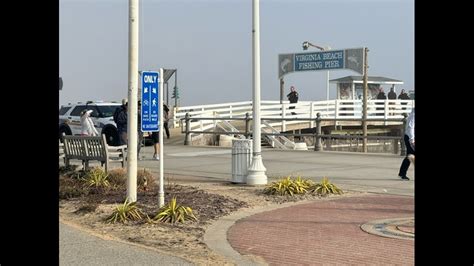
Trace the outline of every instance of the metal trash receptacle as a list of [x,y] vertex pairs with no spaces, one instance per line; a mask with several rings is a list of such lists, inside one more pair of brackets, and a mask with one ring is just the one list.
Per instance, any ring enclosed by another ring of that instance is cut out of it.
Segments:
[[246,179],[248,168],[250,167],[252,160],[252,140],[248,139],[233,139],[232,142],[232,183],[246,183]]

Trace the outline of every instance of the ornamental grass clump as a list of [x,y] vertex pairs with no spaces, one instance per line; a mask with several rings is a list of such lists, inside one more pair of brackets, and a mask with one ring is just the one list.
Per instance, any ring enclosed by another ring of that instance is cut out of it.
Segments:
[[142,211],[136,206],[136,202],[130,202],[127,198],[123,204],[116,207],[112,214],[108,217],[106,219],[106,223],[115,223],[117,222],[122,223],[126,223],[131,220],[141,220],[143,215]]
[[300,176],[295,179],[291,179],[289,175],[287,178],[281,179],[277,181],[273,182],[264,189],[264,194],[275,195],[288,195],[292,196],[295,194],[306,194],[311,187],[315,183],[308,179],[302,179]]
[[197,221],[197,219],[193,213],[192,209],[189,207],[182,206],[177,203],[176,197],[173,197],[167,206],[166,205],[159,209],[157,215],[151,220],[155,221],[173,223],[179,222],[183,223],[188,220]]
[[315,193],[321,196],[326,196],[329,194],[343,194],[343,191],[335,185],[330,182],[327,177],[323,177],[322,181],[319,183],[314,184],[310,189],[311,193]]

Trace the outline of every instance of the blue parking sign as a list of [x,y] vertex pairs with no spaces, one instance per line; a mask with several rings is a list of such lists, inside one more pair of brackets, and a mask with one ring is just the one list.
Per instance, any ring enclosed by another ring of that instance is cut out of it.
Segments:
[[159,80],[159,72],[147,71],[142,71],[142,86],[141,123],[142,126],[141,129],[142,132],[154,132],[159,131]]

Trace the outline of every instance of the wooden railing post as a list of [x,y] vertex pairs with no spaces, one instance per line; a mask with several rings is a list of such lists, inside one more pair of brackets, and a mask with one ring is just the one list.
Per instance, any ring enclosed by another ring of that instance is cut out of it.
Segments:
[[319,112],[317,113],[316,122],[315,143],[314,150],[316,151],[320,151],[321,149],[321,116]]
[[185,136],[184,145],[190,145],[191,139],[190,132],[189,134],[190,128],[190,119],[188,111],[185,116]]

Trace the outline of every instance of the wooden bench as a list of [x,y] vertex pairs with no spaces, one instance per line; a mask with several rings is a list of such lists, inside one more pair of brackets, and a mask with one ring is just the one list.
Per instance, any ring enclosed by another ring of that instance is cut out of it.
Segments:
[[63,142],[62,144],[60,139],[59,141],[59,159],[63,158],[64,162],[65,161],[64,146]]
[[77,136],[63,135],[64,157],[66,166],[69,166],[69,160],[74,159],[81,160],[83,164],[83,169],[86,170],[89,165],[89,161],[100,161],[102,166],[105,164],[105,170],[107,173],[109,166],[109,162],[120,162],[123,169],[126,156],[125,151],[127,145],[117,146],[108,146],[107,144],[105,135],[100,136]]

